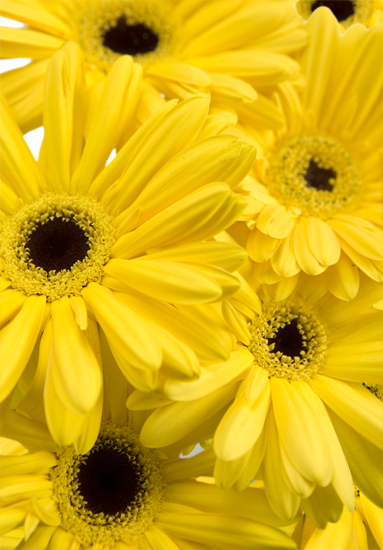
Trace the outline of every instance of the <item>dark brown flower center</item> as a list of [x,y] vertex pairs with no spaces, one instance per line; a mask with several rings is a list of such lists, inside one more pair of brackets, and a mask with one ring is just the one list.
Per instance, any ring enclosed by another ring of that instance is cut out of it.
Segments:
[[329,8],[333,13],[339,22],[345,21],[347,19],[355,13],[355,6],[353,1],[349,0],[318,0],[313,3],[311,7],[311,11],[314,12],[318,8],[323,6]]
[[34,266],[42,268],[47,272],[54,271],[69,270],[77,261],[81,261],[85,259],[90,248],[88,237],[82,228],[73,220],[60,217],[56,217],[43,224],[38,224],[36,228],[31,234],[25,246],[29,249],[29,257]]
[[102,37],[104,46],[110,49],[116,53],[134,56],[139,54],[143,54],[154,51],[157,47],[160,38],[149,28],[145,25],[140,23],[140,24],[129,25],[123,15],[118,20],[116,25],[107,30]]
[[104,447],[90,453],[86,458],[85,462],[80,464],[78,473],[79,491],[86,503],[86,507],[94,514],[103,513],[104,515],[114,516],[117,514],[126,512],[127,508],[133,504],[139,492],[139,476],[130,458],[123,453],[115,449]]
[[332,191],[335,184],[330,181],[334,181],[337,175],[333,169],[327,169],[320,167],[312,158],[306,171],[303,176],[307,183],[307,187],[314,188],[319,191]]
[[274,338],[268,338],[268,345],[275,344],[274,348],[270,351],[273,353],[279,352],[292,358],[295,357],[299,357],[301,352],[303,349],[303,339],[298,327],[298,318],[293,319],[283,327],[278,328]]

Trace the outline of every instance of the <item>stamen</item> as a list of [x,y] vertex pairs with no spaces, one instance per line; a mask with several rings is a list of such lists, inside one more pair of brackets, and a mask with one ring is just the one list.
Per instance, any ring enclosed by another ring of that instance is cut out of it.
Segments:
[[66,447],[58,453],[58,465],[52,470],[51,477],[54,488],[54,494],[62,519],[61,527],[71,532],[87,548],[94,544],[105,545],[112,548],[118,540],[122,540],[128,543],[139,537],[149,529],[155,517],[161,509],[166,486],[161,473],[161,460],[155,451],[142,446],[137,435],[127,426],[118,427],[108,422],[103,422],[99,436],[92,450],[87,455],[77,455],[73,448]]
[[309,380],[321,372],[327,346],[327,340],[326,329],[317,315],[298,300],[289,300],[276,304],[265,305],[263,314],[248,324],[252,337],[249,349],[254,356],[254,363],[269,372],[269,377],[273,376],[290,380]]
[[374,395],[379,399],[382,401],[383,401],[383,384],[377,384],[363,383],[364,388],[365,387]]
[[303,137],[279,145],[269,157],[266,175],[267,184],[270,194],[285,206],[299,208],[303,214],[327,219],[335,213],[349,212],[358,207],[361,184],[351,156],[340,144],[331,139],[319,137]]

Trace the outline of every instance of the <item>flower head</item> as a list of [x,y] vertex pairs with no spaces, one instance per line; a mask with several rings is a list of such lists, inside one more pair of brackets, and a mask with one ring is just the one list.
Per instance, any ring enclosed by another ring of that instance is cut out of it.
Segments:
[[[306,45],[306,34],[291,0],[271,2],[263,0],[229,3],[223,8],[219,0],[210,0],[202,3],[198,0],[101,0],[74,1],[58,0],[36,2],[30,7],[28,0],[1,5],[1,15],[27,24],[28,28],[2,30],[2,55],[9,58],[30,56],[34,62],[20,70],[7,73],[3,78],[3,91],[22,129],[26,131],[40,124],[43,96],[43,81],[49,57],[69,40],[77,41],[85,56],[88,86],[94,91],[120,56],[129,55],[143,68],[144,80],[136,115],[140,123],[163,104],[160,92],[167,97],[184,99],[199,93],[211,95],[212,107],[231,111],[238,106],[255,103],[258,88],[261,101],[254,108],[254,116],[281,124],[281,118],[263,94],[269,94],[269,89],[298,75],[299,67],[289,55]],[[90,100],[97,99],[97,93],[91,95]]]
[[[354,506],[353,477],[374,502],[380,492],[373,488],[383,475],[375,473],[383,450],[382,403],[376,396],[381,391],[374,386],[383,382],[380,365],[383,357],[381,313],[370,309],[382,291],[379,285],[363,278],[362,290],[352,302],[346,303],[335,299],[318,280],[305,277],[287,300],[276,302],[263,295],[262,301],[244,279],[241,289],[223,305],[224,318],[238,340],[228,362],[206,366],[197,381],[168,380],[164,388],[165,395],[177,402],[157,409],[146,421],[140,439],[149,446],[157,447],[160,441],[171,443],[186,435],[192,428],[201,434],[200,440],[214,436],[213,444],[216,455],[215,478],[219,486],[241,490],[260,475],[264,481],[266,494],[273,509],[281,517],[293,517],[300,505],[319,528],[338,520],[345,505],[352,513]],[[128,406],[135,408],[134,395],[128,400]],[[189,411],[191,418],[184,422],[185,411]],[[364,322],[355,323],[356,317]]]
[[[6,407],[21,376],[26,371],[31,392],[24,397],[31,408],[41,403],[43,393],[48,424],[59,444],[68,445],[75,441],[83,449],[89,450],[97,434],[102,405],[102,350],[106,348],[132,385],[146,391],[157,386],[160,369],[178,370],[188,377],[198,374],[199,359],[187,343],[171,333],[172,313],[179,315],[178,306],[219,301],[239,287],[238,279],[230,273],[244,261],[246,254],[240,247],[207,241],[235,220],[244,207],[243,200],[231,190],[245,175],[253,160],[253,148],[236,142],[236,138],[215,135],[226,124],[222,116],[207,117],[208,105],[206,98],[194,97],[178,105],[171,102],[136,133],[107,167],[106,161],[132,111],[140,81],[129,57],[123,57],[114,65],[102,90],[96,112],[85,121],[86,96],[81,55],[76,44],[70,43],[51,58],[46,85],[45,137],[39,163],[35,162],[7,106],[2,107],[2,212],[1,276],[2,326],[0,336],[4,365],[1,378],[0,400]],[[93,435],[80,444],[78,439],[87,428],[90,414],[95,415]],[[148,308],[166,310],[166,329],[161,326],[160,315],[147,314]]]
[[[259,132],[256,125],[244,121],[241,135],[246,131],[260,154],[254,166],[254,179],[243,186],[249,204],[244,217],[250,230],[246,246],[254,263],[254,273],[259,283],[270,285],[278,299],[283,299],[292,291],[302,272],[322,278],[330,291],[338,298],[348,300],[354,298],[359,288],[359,271],[363,272],[376,281],[383,282],[382,262],[383,232],[380,155],[381,139],[381,126],[380,119],[383,82],[381,75],[373,78],[382,46],[382,34],[379,26],[369,30],[357,25],[340,35],[336,20],[329,10],[322,8],[315,11],[306,25],[310,38],[310,44],[300,58],[302,73],[307,77],[307,84],[299,94],[286,84],[280,96],[280,103],[286,115],[286,125],[283,131],[265,134]],[[360,57],[360,53],[368,50],[368,55]]]

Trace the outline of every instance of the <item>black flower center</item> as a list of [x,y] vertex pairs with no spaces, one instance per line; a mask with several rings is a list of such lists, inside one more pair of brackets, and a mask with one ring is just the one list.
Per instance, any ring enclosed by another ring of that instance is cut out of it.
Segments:
[[305,174],[303,176],[307,183],[307,187],[312,187],[319,191],[333,191],[334,184],[330,180],[335,180],[337,173],[332,169],[327,169],[319,167],[315,161],[312,158],[308,167]]
[[113,516],[119,513],[124,513],[127,509],[134,501],[138,492],[139,486],[137,473],[128,456],[117,450],[109,448],[101,448],[88,455],[85,462],[80,464],[78,473],[79,491],[86,502],[86,507],[94,514],[102,513],[105,515]]
[[156,50],[160,38],[149,28],[146,25],[142,24],[129,25],[123,16],[118,19],[118,20],[116,25],[105,32],[102,37],[104,46],[110,49],[116,53],[134,56],[139,54],[143,54]]
[[268,344],[275,344],[272,353],[280,352],[284,355],[292,357],[299,357],[303,347],[303,339],[298,327],[298,320],[296,317],[283,327],[277,329],[275,338],[268,338]]
[[90,248],[88,238],[83,229],[72,220],[71,220],[56,217],[44,224],[39,224],[30,236],[25,246],[29,249],[29,257],[35,267],[39,267],[43,269],[47,272],[54,271],[69,270],[77,261],[85,259]]
[[354,2],[350,0],[318,0],[313,3],[311,7],[311,11],[314,12],[318,8],[323,6],[329,8],[333,13],[339,22],[344,21],[355,13],[355,9]]

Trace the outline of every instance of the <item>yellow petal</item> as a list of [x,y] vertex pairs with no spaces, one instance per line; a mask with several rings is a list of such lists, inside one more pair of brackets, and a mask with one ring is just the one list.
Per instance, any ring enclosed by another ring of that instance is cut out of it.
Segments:
[[212,101],[216,106],[221,105],[222,107],[233,106],[243,103],[251,103],[257,99],[257,94],[252,86],[240,79],[224,74],[211,74],[211,83],[210,88],[212,95]]
[[150,327],[146,322],[124,303],[119,300],[113,292],[95,283],[91,283],[87,287],[83,289],[83,296],[86,302],[91,308],[98,322],[101,326],[106,335],[112,350],[116,349],[119,354],[124,356],[134,366],[144,369],[156,370],[160,367],[162,360],[161,350],[156,339],[151,336]]
[[145,80],[164,93],[169,99],[178,98],[186,99],[192,95],[205,92],[211,81],[209,76],[206,72],[188,64],[179,63],[173,62],[151,64],[145,74]]
[[324,437],[317,417],[309,404],[294,388],[289,382],[282,378],[271,377],[271,383],[273,407],[280,440],[289,459],[295,468],[306,478],[310,481],[314,481],[324,486],[330,482],[332,475],[332,464],[327,443]]
[[68,531],[60,528],[58,528],[54,533],[49,544],[49,550],[80,550],[80,543],[75,539],[75,535]]
[[31,453],[21,456],[0,456],[0,469],[1,467],[0,475],[1,477],[12,476],[20,476],[24,474],[44,472],[45,469],[52,468],[57,465],[57,459],[54,454],[46,451],[39,451],[41,452]]
[[178,441],[223,408],[234,396],[237,388],[237,384],[227,384],[227,385],[204,397],[190,402],[182,403],[176,403],[162,407],[153,412],[144,425],[142,429],[140,439],[143,445],[156,448],[166,446]]
[[0,536],[6,534],[21,525],[24,521],[28,513],[28,509],[24,506],[8,506],[0,509]]
[[280,205],[267,205],[261,212],[257,220],[257,228],[265,234],[275,238],[282,239],[287,237],[291,232],[294,226],[294,221],[291,216],[286,210],[286,208]]
[[7,184],[11,187],[24,202],[31,202],[39,198],[41,189],[44,189],[45,183],[45,179],[23,138],[23,136],[3,98],[2,97],[0,114],[1,118],[1,151],[2,177]]
[[[0,295],[0,326],[2,326],[9,321],[15,317],[20,310],[26,299],[26,296],[22,293],[18,291],[9,289],[1,292]],[[4,283],[11,283],[4,278]],[[7,288],[8,285],[4,287]]]
[[33,505],[34,511],[39,518],[44,524],[52,526],[57,526],[61,524],[61,516],[58,511],[56,505],[56,510],[52,507],[50,507],[54,509],[49,509],[45,508],[39,500],[33,498]]
[[68,297],[64,297],[52,303],[53,339],[54,350],[56,355],[59,374],[69,400],[67,406],[77,413],[84,413],[90,411],[94,406],[100,394],[102,382],[101,369],[94,352],[84,333],[77,324]]
[[338,235],[351,247],[358,253],[372,260],[382,260],[383,256],[382,252],[383,246],[383,236],[382,231],[371,224],[367,226],[363,224],[363,220],[357,217],[344,220],[339,215],[336,219],[331,219],[329,223],[336,233]]
[[27,51],[32,59],[41,59],[51,55],[62,46],[63,40],[51,35],[41,32],[28,29],[23,29],[2,27],[2,48],[1,57],[4,59],[10,58],[25,57]]
[[105,165],[111,151],[115,147],[124,128],[131,115],[130,110],[136,106],[136,96],[141,80],[141,68],[135,64],[130,56],[121,56],[114,64],[103,86],[101,97],[98,103],[96,112],[92,118],[91,126],[80,163],[72,179],[71,187],[73,192],[80,190],[84,191],[88,189],[95,178]]
[[184,382],[170,379],[166,380],[164,387],[164,392],[168,398],[178,401],[190,401],[194,399],[199,399],[220,388],[231,381],[240,379],[245,372],[253,362],[253,355],[244,347],[239,347],[232,352],[229,360],[223,363],[210,365],[206,368],[202,369],[200,377],[196,381]]
[[214,439],[214,448],[218,457],[224,460],[236,460],[249,451],[255,443],[263,430],[270,403],[270,384],[266,384],[264,388],[256,400],[249,402],[246,397],[246,381],[243,381],[234,402],[228,410],[223,418],[216,431]]
[[113,258],[131,258],[143,253],[148,249],[163,247],[173,244],[188,243],[198,240],[204,240],[215,235],[235,221],[244,207],[244,203],[225,185],[214,184],[205,187],[173,204],[130,233],[119,238],[112,248],[111,254]]
[[280,245],[282,241],[280,240],[265,234],[258,230],[258,227],[255,227],[249,234],[246,244],[246,248],[248,251],[251,259],[256,262],[264,262],[270,259],[276,251]]
[[198,270],[190,266],[179,263],[166,261],[115,260],[111,259],[105,267],[106,272],[120,280],[128,280],[130,286],[157,299],[178,303],[203,303],[217,300],[222,295],[219,285]]
[[310,248],[319,263],[326,266],[336,264],[340,258],[341,250],[339,241],[334,232],[331,228],[330,225],[318,218],[310,217],[307,222],[307,231]]
[[145,533],[145,538],[150,542],[150,547],[154,550],[179,550],[179,548],[167,534],[163,531],[154,525],[152,525]]
[[309,275],[318,275],[324,272],[327,266],[323,266],[315,257],[310,247],[310,243],[307,231],[308,220],[302,217],[295,226],[294,233],[294,248],[296,260],[303,271]]
[[[194,97],[182,102],[178,105],[165,109],[161,118],[156,114],[154,120],[149,120],[138,133],[137,137],[133,136],[131,145],[127,144],[126,149],[130,162],[125,165],[125,169],[118,183],[117,193],[111,207],[120,210],[131,205],[148,183],[164,165],[193,141],[202,127],[208,113],[208,103],[206,98]],[[139,145],[135,153],[134,157],[130,158],[129,152]],[[142,144],[139,139],[145,136],[145,140]],[[156,124],[152,125],[155,120]]]
[[32,28],[40,30],[46,33],[50,33],[54,35],[58,35],[66,39],[70,38],[69,29],[60,18],[56,17],[42,6],[37,8],[32,5],[21,5],[11,0],[3,0],[1,7],[2,16],[22,22],[26,24]]
[[301,507],[314,525],[319,529],[325,529],[327,521],[328,522],[336,523],[342,515],[343,504],[331,483],[326,487],[317,486],[311,496],[307,499],[302,499],[301,503]]
[[21,309],[14,319],[0,332],[0,352],[3,364],[2,368],[1,379],[0,401],[4,400],[15,386],[21,375],[27,363],[32,352],[41,329],[44,318],[46,300],[44,296],[30,296],[24,303]]
[[45,132],[44,147],[42,151],[48,179],[53,191],[58,193],[69,192],[71,177],[79,162],[82,154],[86,106],[86,95],[83,57],[80,48],[73,42],[68,42],[60,51],[53,55],[48,67],[45,86],[46,101],[44,107],[44,128]]
[[262,477],[265,483],[265,492],[271,507],[278,516],[288,521],[293,519],[298,512],[300,500],[291,490],[286,481],[286,475],[283,469],[283,465],[280,453],[280,443],[278,439],[278,432],[275,422],[273,409],[271,407],[266,426],[267,432],[267,448],[262,466]]
[[375,505],[369,500],[365,496],[363,493],[360,493],[360,501],[363,514],[365,522],[367,523],[373,534],[373,535],[379,546],[379,548],[383,548],[383,510]]
[[295,255],[294,246],[294,232],[292,231],[288,237],[282,241],[276,252],[272,255],[271,260],[271,264],[276,273],[280,276],[290,278],[300,272],[300,267],[298,263]]
[[267,370],[254,365],[247,378],[246,385],[246,396],[249,401],[254,401],[259,395],[262,391],[266,384],[268,380],[268,374]]
[[347,509],[344,509],[341,517],[337,523],[328,523],[325,529],[315,529],[309,540],[305,545],[305,550],[315,550],[327,548],[332,548],[348,550],[352,535],[352,523],[351,519],[352,517],[350,513]]
[[339,299],[348,301],[353,299],[357,295],[359,288],[359,271],[357,267],[342,251],[339,260],[335,265],[331,266],[324,272],[323,277],[328,290]]
[[343,382],[326,376],[321,376],[311,380],[310,385],[314,390],[330,408],[354,429],[368,440],[379,448],[383,450],[383,426],[381,420],[383,413],[383,403],[360,384]]

